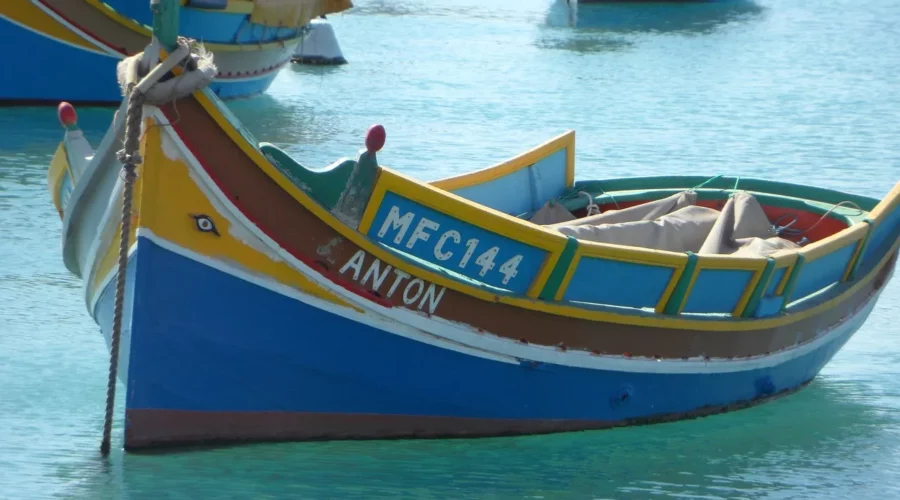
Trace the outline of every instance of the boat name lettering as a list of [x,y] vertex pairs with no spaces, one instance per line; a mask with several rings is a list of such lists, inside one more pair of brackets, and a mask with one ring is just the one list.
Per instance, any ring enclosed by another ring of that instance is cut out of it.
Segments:
[[[458,230],[450,229],[441,232],[440,224],[425,217],[420,217],[417,223],[412,225],[417,215],[413,212],[407,212],[401,216],[399,207],[393,205],[376,234],[379,239],[388,238],[401,249],[411,250],[420,242],[430,244],[433,257],[440,263],[454,264],[460,269],[466,269],[476,252],[480,252],[474,260],[475,266],[479,266],[478,276],[483,277],[496,267],[496,260],[500,249],[497,245],[486,249],[479,247],[480,240],[476,238],[465,238]],[[518,267],[524,257],[520,253],[506,259],[496,270],[503,275],[502,282],[505,285],[518,274]],[[393,238],[388,235],[388,231],[394,231]]]
[[[394,268],[374,257],[366,269],[366,252],[360,249],[338,270],[342,276],[348,271],[352,270],[352,279],[362,285],[369,285],[373,291],[378,292],[388,283],[385,297],[389,299],[396,293],[401,297],[404,304],[408,306],[413,306],[420,310],[426,309],[429,314],[433,315],[445,292],[444,288],[415,277],[399,269]],[[388,279],[389,275],[393,279]]]

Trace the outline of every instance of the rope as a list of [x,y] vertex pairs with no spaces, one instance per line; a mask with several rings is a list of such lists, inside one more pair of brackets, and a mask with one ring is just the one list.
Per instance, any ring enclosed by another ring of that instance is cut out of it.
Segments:
[[717,179],[723,177],[723,175],[719,174],[708,179],[700,184],[697,185],[688,189],[687,191],[693,191],[697,189],[699,189],[707,185]]
[[[144,53],[139,53],[120,62],[117,69],[118,76],[128,102],[126,117],[124,147],[116,156],[123,166],[123,193],[121,219],[121,232],[118,257],[110,359],[103,436],[100,448],[102,456],[108,456],[110,449],[111,433],[124,305],[134,186],[137,166],[142,162],[139,152],[144,105],[157,105],[167,102],[172,102],[203,87],[211,81],[216,71],[211,55],[198,45],[191,51],[191,41],[179,37],[178,47],[166,60],[156,65],[149,73],[142,77],[140,67]],[[187,70],[183,74],[165,81],[160,81],[174,66],[179,64]]]
[[113,411],[114,407],[119,351],[124,303],[132,208],[134,182],[136,177],[135,168],[141,161],[138,151],[141,132],[142,108],[145,101],[145,94],[135,89],[136,84],[132,83],[128,87],[129,96],[125,132],[124,149],[118,152],[118,158],[123,164],[124,181],[121,220],[121,231],[116,282],[113,322],[113,329],[111,335],[111,353],[107,391],[106,408],[101,452],[104,456],[109,454]]
[[[785,234],[793,236],[802,236],[808,233],[814,229],[823,221],[835,210],[839,207],[846,205],[859,211],[861,216],[864,212],[858,205],[851,201],[843,201],[834,205],[813,224],[813,225],[806,229],[794,229],[790,228],[800,219],[796,215],[788,213],[781,216],[776,219],[773,224],[778,235]],[[793,215],[793,220],[784,226],[779,226],[779,224],[784,218]]]

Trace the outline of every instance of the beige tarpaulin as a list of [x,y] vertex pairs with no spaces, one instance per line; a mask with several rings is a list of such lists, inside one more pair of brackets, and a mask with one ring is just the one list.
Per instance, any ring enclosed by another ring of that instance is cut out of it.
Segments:
[[698,253],[703,254],[727,254],[739,256],[748,256],[769,255],[783,249],[799,248],[795,243],[777,236],[771,223],[757,199],[749,193],[743,192],[736,192],[724,206],[718,219]]
[[696,194],[685,192],[652,202],[621,210],[611,211],[583,219],[561,222],[547,226],[563,234],[587,241],[677,252],[691,251],[695,253],[744,256],[762,256],[774,254],[780,250],[799,248],[795,243],[777,236],[762,207],[753,195],[745,192],[737,192],[730,198],[721,211],[696,205]]
[[719,212],[713,209],[695,205],[690,205],[653,219],[614,223],[604,223],[599,225],[553,226],[561,233],[581,240],[677,252],[691,251],[698,252],[719,217]]
[[564,221],[552,225],[553,229],[563,226],[594,225],[653,220],[676,210],[696,203],[698,193],[685,191],[665,198],[618,210],[612,210],[599,214],[582,218],[571,223]]
[[295,28],[308,24],[311,20],[320,16],[343,11],[353,7],[352,0],[254,0],[254,7],[250,17],[251,22],[269,26]]

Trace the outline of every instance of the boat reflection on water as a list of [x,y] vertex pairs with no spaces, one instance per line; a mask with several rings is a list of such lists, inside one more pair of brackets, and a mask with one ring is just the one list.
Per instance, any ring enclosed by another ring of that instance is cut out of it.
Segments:
[[712,2],[612,2],[570,5],[566,0],[553,0],[546,17],[546,25],[550,27],[574,27],[578,29],[599,30],[623,33],[642,32],[665,33],[706,34],[731,23],[750,20],[759,16],[765,9],[751,0],[732,0]]

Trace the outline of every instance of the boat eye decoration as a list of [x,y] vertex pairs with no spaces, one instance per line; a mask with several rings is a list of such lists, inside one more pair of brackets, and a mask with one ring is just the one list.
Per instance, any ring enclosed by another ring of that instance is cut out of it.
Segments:
[[214,222],[211,217],[205,214],[189,214],[194,219],[196,227],[199,231],[207,233],[211,233],[217,236],[221,236],[217,229]]

